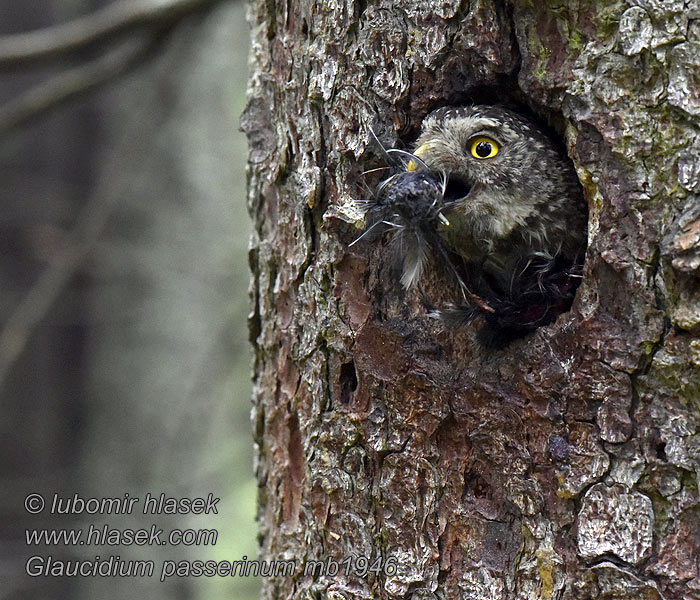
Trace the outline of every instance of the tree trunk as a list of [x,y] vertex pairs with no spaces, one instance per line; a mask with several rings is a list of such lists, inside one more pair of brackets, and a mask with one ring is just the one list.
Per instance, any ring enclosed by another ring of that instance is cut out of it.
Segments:
[[[700,599],[700,512],[698,484],[700,473],[700,294],[700,153],[696,144],[700,114],[700,7],[681,2],[510,2],[371,3],[295,1],[287,3],[252,2],[253,48],[249,103],[242,122],[251,142],[249,196],[255,231],[250,257],[253,280],[251,335],[255,349],[255,427],[262,559],[296,561],[293,575],[265,579],[263,598],[673,599]],[[381,165],[369,128],[387,145],[411,144],[426,113],[441,105],[474,101],[490,103],[511,99],[527,105],[565,139],[589,203],[589,243],[583,278],[572,309],[553,323],[497,352],[476,345],[474,325],[450,332],[426,317],[417,298],[403,295],[385,274],[382,243],[347,247],[360,234],[353,202],[367,197],[361,172]],[[379,573],[363,571],[365,557]]]

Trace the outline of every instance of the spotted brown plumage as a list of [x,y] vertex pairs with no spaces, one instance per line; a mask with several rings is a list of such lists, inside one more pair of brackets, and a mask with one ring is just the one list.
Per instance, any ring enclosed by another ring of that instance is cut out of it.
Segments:
[[[570,160],[539,127],[518,113],[495,105],[437,109],[425,119],[414,152],[430,169],[447,177],[446,200],[460,199],[444,213],[450,224],[440,231],[450,248],[470,262],[479,264],[504,287],[508,286],[513,270],[524,256],[539,253],[575,262],[581,260],[585,249],[587,213],[580,185]],[[491,139],[499,145],[498,153],[489,158],[480,158],[470,153],[470,141],[484,138]]]

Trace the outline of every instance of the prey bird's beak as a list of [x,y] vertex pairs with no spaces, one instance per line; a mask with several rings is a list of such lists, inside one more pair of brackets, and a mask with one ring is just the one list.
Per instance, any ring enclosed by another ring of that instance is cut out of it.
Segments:
[[[422,160],[429,149],[430,149],[431,145],[428,141],[417,148],[413,153],[413,155]],[[406,167],[408,172],[414,171],[418,168],[418,164],[414,160],[410,160]]]

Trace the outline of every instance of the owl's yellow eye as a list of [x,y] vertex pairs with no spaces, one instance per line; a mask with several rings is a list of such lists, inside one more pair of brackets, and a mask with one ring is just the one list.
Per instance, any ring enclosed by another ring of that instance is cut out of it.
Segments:
[[500,145],[494,140],[490,138],[481,136],[473,139],[470,143],[470,151],[472,156],[478,159],[486,159],[491,158],[497,155],[500,149]]

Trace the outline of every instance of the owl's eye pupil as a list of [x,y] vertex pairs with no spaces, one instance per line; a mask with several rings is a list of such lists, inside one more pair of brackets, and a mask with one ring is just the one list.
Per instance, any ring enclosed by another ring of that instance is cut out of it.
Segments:
[[488,142],[482,141],[476,145],[475,151],[478,156],[482,158],[486,158],[491,154],[492,150],[492,145]]

